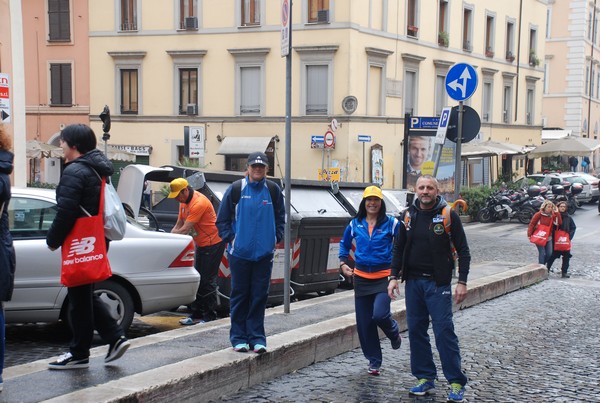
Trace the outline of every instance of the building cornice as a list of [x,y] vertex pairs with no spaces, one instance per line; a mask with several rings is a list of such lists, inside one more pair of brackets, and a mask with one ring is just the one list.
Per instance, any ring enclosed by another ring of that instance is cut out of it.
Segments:
[[434,59],[433,62],[436,68],[448,68],[455,64],[455,62],[451,61],[444,60],[438,59]]
[[207,54],[207,50],[167,50],[166,53],[170,55],[172,57],[202,57],[206,55]]
[[499,70],[485,67],[482,67],[481,70],[482,74],[485,75],[494,75],[499,72]]
[[324,45],[320,46],[308,45],[306,46],[294,46],[293,48],[296,52],[301,53],[332,53],[336,52],[339,48],[339,45]]
[[365,52],[366,52],[368,56],[375,57],[387,58],[388,56],[393,54],[394,52],[389,50],[371,47],[365,47]]
[[147,53],[146,51],[111,51],[107,52],[112,58],[117,59],[141,59],[145,57]]
[[426,57],[408,53],[402,53],[401,56],[404,61],[408,62],[419,63],[426,59]]
[[236,48],[234,49],[227,49],[229,53],[235,56],[245,55],[260,56],[265,56],[270,52],[270,48]]

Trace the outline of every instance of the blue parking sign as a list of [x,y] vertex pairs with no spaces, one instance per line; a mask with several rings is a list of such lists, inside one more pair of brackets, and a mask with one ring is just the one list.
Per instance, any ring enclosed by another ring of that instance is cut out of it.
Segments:
[[474,93],[478,84],[478,77],[476,71],[471,65],[464,63],[458,63],[451,68],[448,72],[445,82],[446,91],[451,98],[457,101],[463,101],[471,97]]

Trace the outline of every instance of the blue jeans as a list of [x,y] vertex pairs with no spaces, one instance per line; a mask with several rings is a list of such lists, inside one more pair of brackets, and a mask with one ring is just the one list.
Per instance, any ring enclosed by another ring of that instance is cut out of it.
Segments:
[[359,297],[355,297],[355,305],[357,328],[360,344],[364,355],[369,361],[370,368],[380,368],[382,361],[382,354],[378,330],[379,326],[389,339],[396,339],[399,333],[399,329],[397,323],[392,317],[390,309],[391,298],[385,293],[377,293]]
[[549,238],[548,241],[545,246],[541,246],[537,245],[536,246],[538,250],[538,263],[541,264],[545,265],[550,259],[552,255],[553,251],[553,242],[552,238]]
[[257,261],[251,261],[228,255],[230,265],[231,275],[230,316],[231,321],[230,340],[232,346],[243,343],[248,343],[252,347],[257,344],[266,345],[266,338],[264,326],[265,311],[268,297],[273,261],[273,253]]
[[452,293],[450,285],[438,286],[433,280],[422,279],[412,280],[406,280],[405,291],[406,312],[410,346],[411,373],[418,379],[434,380],[437,376],[428,332],[430,316],[436,345],[440,358],[444,375],[449,383],[458,383],[464,386],[468,381],[461,369],[461,358],[457,335],[454,330],[452,308]]

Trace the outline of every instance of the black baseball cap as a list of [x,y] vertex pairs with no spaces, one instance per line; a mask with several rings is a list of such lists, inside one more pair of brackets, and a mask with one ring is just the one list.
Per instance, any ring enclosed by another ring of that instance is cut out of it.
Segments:
[[269,164],[268,158],[265,153],[259,152],[252,152],[248,157],[248,165],[260,164],[266,166],[270,165]]

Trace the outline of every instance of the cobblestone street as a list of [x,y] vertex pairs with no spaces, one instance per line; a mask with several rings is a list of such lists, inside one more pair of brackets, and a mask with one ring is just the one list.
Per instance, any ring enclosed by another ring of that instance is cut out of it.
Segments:
[[[597,319],[598,306],[600,299],[600,284],[583,280],[561,280],[554,274],[549,281],[456,313],[455,324],[461,345],[464,369],[469,379],[466,396],[468,402],[600,402],[600,376],[598,335],[600,328]],[[409,398],[407,390],[415,381],[410,372],[408,341],[405,337],[401,350],[393,351],[387,340],[382,340],[384,359],[382,375],[376,378],[367,374],[367,362],[359,349],[350,352],[222,399],[228,402],[383,402],[445,402],[448,388],[439,367],[436,392],[426,398]],[[437,354],[435,359],[439,366]]]
[[[600,354],[598,311],[600,304],[600,261],[598,251],[596,206],[586,206],[574,216],[578,228],[573,247],[574,256],[571,260],[570,279],[560,279],[560,261],[556,262],[549,280],[537,285],[455,313],[455,326],[460,342],[464,369],[469,379],[465,396],[468,402],[600,402],[600,366],[598,362]],[[435,393],[425,398],[408,397],[407,389],[416,382],[410,371],[408,340],[404,332],[403,346],[397,351],[392,350],[387,340],[382,340],[384,359],[382,375],[377,377],[367,375],[367,362],[360,349],[349,352],[274,380],[222,398],[226,402],[440,402],[446,400],[448,388],[434,347],[435,360],[438,366],[438,380]],[[526,241],[526,226],[514,223],[476,224],[464,226],[470,241],[473,263],[488,261],[501,261],[515,267],[537,261],[537,253],[534,246]]]

